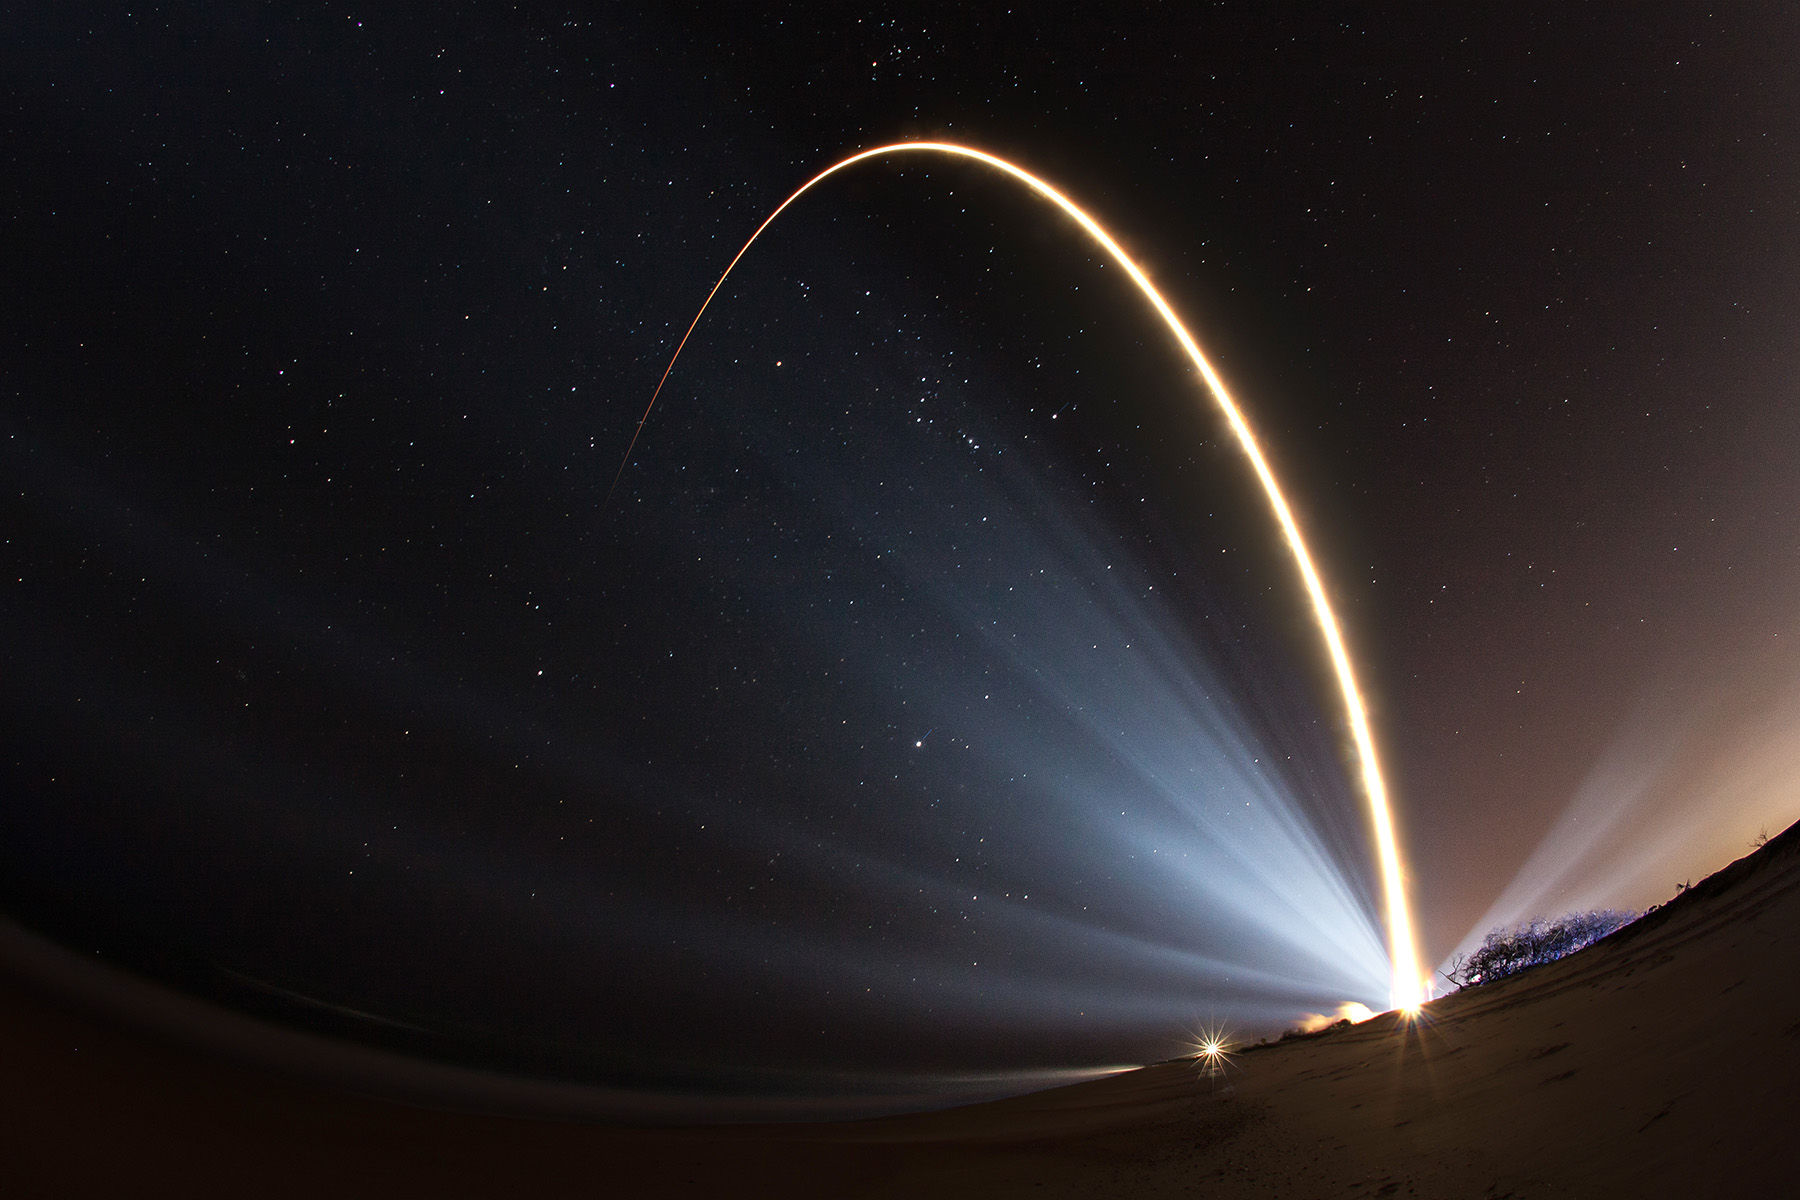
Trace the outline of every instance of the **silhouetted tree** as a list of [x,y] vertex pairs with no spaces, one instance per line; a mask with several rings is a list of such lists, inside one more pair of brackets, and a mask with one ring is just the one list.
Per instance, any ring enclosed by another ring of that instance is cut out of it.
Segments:
[[1481,946],[1468,955],[1455,958],[1445,976],[1460,988],[1489,983],[1530,967],[1566,956],[1604,937],[1636,919],[1640,913],[1621,910],[1596,910],[1567,914],[1554,920],[1534,918],[1510,929],[1499,927],[1489,932]]

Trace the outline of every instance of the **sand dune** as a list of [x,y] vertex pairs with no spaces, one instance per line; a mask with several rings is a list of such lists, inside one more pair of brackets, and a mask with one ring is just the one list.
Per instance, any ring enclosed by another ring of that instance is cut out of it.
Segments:
[[1417,1025],[1386,1014],[1356,1027],[1245,1052],[1218,1088],[1183,1061],[998,1103],[914,1116],[835,1124],[655,1130],[453,1113],[350,1095],[194,1053],[46,999],[24,982],[0,988],[0,1195],[525,1196],[1220,1196],[1297,1197],[1800,1196],[1800,825],[1616,935],[1568,959],[1432,1003]]

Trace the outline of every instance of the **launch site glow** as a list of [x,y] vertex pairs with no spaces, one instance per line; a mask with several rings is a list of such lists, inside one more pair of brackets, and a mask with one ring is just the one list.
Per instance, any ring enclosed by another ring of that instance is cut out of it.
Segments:
[[1290,506],[1246,418],[1190,332],[1136,262],[1093,218],[1046,181],[999,157],[956,143],[919,141],[890,144],[866,150],[839,161],[806,181],[769,214],[725,268],[678,344],[636,428],[613,484],[616,488],[657,399],[692,334],[734,268],[760,236],[787,208],[825,179],[865,161],[900,154],[939,154],[981,163],[1020,182],[1064,212],[1125,271],[1162,320],[1203,379],[1209,392],[1229,423],[1264,490],[1300,574],[1345,704],[1362,786],[1373,827],[1386,908],[1391,974],[1390,1004],[1399,1009],[1415,1009],[1425,997],[1390,804],[1373,741],[1366,709],[1335,613]]

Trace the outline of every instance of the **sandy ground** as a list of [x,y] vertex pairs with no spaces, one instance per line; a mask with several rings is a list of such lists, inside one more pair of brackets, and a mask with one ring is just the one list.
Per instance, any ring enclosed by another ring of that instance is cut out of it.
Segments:
[[1222,1081],[1177,1062],[1018,1099],[933,1114],[838,1124],[651,1130],[445,1112],[343,1094],[188,1052],[38,997],[29,986],[0,985],[0,1196],[568,1196],[1165,1197],[1774,1197],[1800,1194],[1800,825],[1626,930],[1574,957],[1432,1003],[1416,1025],[1386,1015],[1349,1029],[1247,1052]]

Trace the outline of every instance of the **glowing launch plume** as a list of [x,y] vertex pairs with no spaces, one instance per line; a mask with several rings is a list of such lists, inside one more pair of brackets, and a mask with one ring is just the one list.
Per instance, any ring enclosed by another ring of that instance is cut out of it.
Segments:
[[802,184],[767,217],[726,267],[680,341],[637,426],[612,486],[616,489],[655,403],[696,326],[732,271],[761,234],[796,200],[828,177],[869,159],[905,153],[941,154],[978,162],[1016,179],[1066,213],[1121,266],[1161,318],[1200,374],[1231,427],[1262,485],[1300,573],[1343,696],[1375,837],[1384,890],[1392,974],[1390,1002],[1397,1008],[1414,1008],[1425,998],[1393,822],[1365,708],[1337,620],[1292,511],[1244,415],[1201,348],[1144,272],[1095,220],[1051,185],[1010,162],[973,148],[942,142],[905,142],[865,150],[836,163]]

